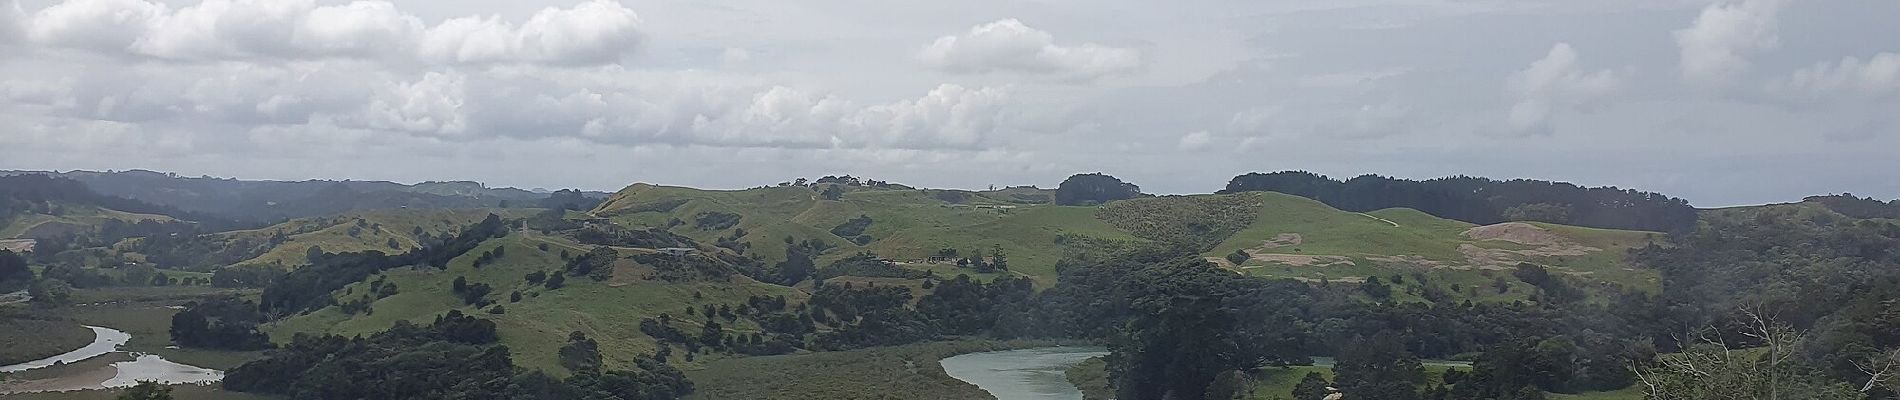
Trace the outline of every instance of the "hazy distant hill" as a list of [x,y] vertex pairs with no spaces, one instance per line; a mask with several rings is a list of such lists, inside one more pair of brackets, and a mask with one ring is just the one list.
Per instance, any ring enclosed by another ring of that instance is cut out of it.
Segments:
[[[381,181],[258,181],[205,177],[189,177],[143,170],[111,172],[79,171],[59,172],[3,171],[0,175],[43,174],[77,180],[96,192],[224,218],[264,222],[273,222],[296,218],[331,215],[358,210],[414,208],[512,208],[537,207],[550,195],[512,188],[490,188],[478,182],[428,182],[412,185]],[[588,197],[604,197],[605,193],[583,192]]]

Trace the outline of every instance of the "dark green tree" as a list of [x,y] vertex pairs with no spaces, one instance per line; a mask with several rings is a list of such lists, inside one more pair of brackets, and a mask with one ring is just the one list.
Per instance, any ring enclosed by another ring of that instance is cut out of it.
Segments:
[[1055,194],[1055,202],[1060,205],[1088,205],[1105,203],[1109,201],[1134,198],[1142,196],[1139,187],[1133,184],[1124,182],[1114,177],[1100,173],[1091,173],[1074,175],[1064,180],[1057,188]]
[[1397,333],[1390,331],[1382,331],[1368,338],[1362,338],[1340,353],[1335,367],[1337,387],[1349,398],[1393,400],[1413,400],[1419,398],[1418,387],[1424,383],[1424,373],[1419,359],[1407,350]]
[[173,399],[171,387],[163,385],[153,381],[140,381],[135,385],[127,389],[115,398],[118,400],[169,400]]
[[1308,372],[1294,387],[1291,394],[1293,400],[1321,400],[1330,393],[1327,389],[1331,385],[1321,373],[1317,372]]
[[559,349],[558,354],[559,360],[562,366],[573,372],[598,372],[602,366],[602,357],[599,350],[598,342],[586,336],[583,332],[575,331],[570,333],[568,342]]

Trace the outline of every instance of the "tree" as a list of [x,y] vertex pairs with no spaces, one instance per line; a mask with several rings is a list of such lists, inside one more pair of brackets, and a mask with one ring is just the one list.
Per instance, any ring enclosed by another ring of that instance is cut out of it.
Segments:
[[1225,256],[1228,261],[1236,266],[1240,265],[1251,258],[1252,256],[1243,249],[1237,249],[1235,252]]
[[73,292],[73,287],[65,281],[54,278],[47,278],[38,281],[30,287],[28,292],[32,299],[33,303],[44,306],[56,306],[70,303]]
[[1391,298],[1392,290],[1390,286],[1382,282],[1380,278],[1376,276],[1367,277],[1360,286],[1361,290],[1370,297],[1377,300],[1387,300]]
[[1088,205],[1105,203],[1109,201],[1134,198],[1142,196],[1139,187],[1133,184],[1124,182],[1114,177],[1100,173],[1091,173],[1074,175],[1064,180],[1057,188],[1055,194],[1055,202],[1060,205]]
[[1369,338],[1362,338],[1341,352],[1335,367],[1337,384],[1340,391],[1350,398],[1391,400],[1411,400],[1420,398],[1416,388],[1424,383],[1424,374],[1420,360],[1408,351],[1398,335],[1391,331],[1381,331]]
[[1750,306],[1741,310],[1745,327],[1734,333],[1757,345],[1755,349],[1735,351],[1721,335],[1704,335],[1691,347],[1680,353],[1658,358],[1659,364],[1653,367],[1639,369],[1637,375],[1646,399],[1669,400],[1762,399],[1787,400],[1859,399],[1865,395],[1845,383],[1828,378],[1795,362],[1800,346],[1805,339],[1803,334]]
[[115,398],[119,400],[172,400],[172,388],[153,381],[140,381],[135,385],[127,389]]
[[30,282],[34,277],[33,272],[28,268],[26,259],[8,250],[0,250],[0,288],[18,289],[18,285]]
[[1294,387],[1291,393],[1293,400],[1321,400],[1331,392],[1327,389],[1331,385],[1321,373],[1317,372],[1308,372]]
[[777,264],[779,283],[786,285],[794,285],[810,277],[817,269],[812,255],[806,251],[796,247],[788,247],[786,251],[787,259]]

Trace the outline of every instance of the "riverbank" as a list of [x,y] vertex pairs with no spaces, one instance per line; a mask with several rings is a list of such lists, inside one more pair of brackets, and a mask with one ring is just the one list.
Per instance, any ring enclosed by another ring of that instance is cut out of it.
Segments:
[[0,310],[0,365],[10,365],[47,358],[73,350],[93,341],[93,332],[77,323],[26,311]]
[[84,326],[91,332],[87,336],[91,338],[90,342],[72,350],[43,358],[0,367],[0,372],[13,373],[79,362],[117,351],[121,345],[125,344],[130,338],[128,334],[112,329],[94,326]]
[[685,372],[699,389],[687,399],[760,399],[764,400],[863,399],[969,400],[996,398],[974,385],[946,375],[939,360],[961,354],[1042,347],[1088,345],[1088,343],[1072,341],[988,340],[964,340],[840,351],[727,359],[708,363],[704,369]]
[[[103,355],[64,365],[38,368],[8,376],[0,385],[0,397],[12,399],[81,400],[115,398],[122,389],[102,389],[142,379],[173,382],[174,398],[218,400],[234,399],[249,400],[269,397],[222,391],[215,383],[205,383],[212,375],[221,376],[219,372],[258,358],[263,352],[236,352],[178,348],[171,346],[170,329],[171,318],[183,304],[210,295],[255,295],[255,290],[248,291],[200,287],[165,287],[161,288],[122,288],[80,289],[74,296],[77,304],[38,312],[42,315],[57,315],[60,322],[108,327],[114,332],[129,336]],[[87,342],[64,344],[65,351],[87,346]],[[67,390],[54,392],[20,393],[20,391]],[[96,342],[97,336],[89,333],[84,339]]]
[[1067,346],[1063,347],[1047,347],[963,354],[943,359],[939,362],[947,374],[954,378],[970,383],[1000,399],[1017,400],[1084,400],[1084,393],[1067,377],[1069,368],[1085,361],[1108,355],[1107,349],[1102,347]]

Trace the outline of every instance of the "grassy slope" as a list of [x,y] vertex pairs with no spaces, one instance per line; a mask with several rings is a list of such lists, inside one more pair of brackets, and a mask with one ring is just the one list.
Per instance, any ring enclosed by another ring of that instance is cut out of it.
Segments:
[[[950,204],[923,190],[851,190],[838,201],[820,200],[816,191],[801,187],[778,187],[733,191],[713,191],[637,184],[620,191],[594,212],[628,226],[664,227],[674,218],[688,223],[670,230],[708,243],[731,234],[732,230],[702,230],[691,225],[695,215],[707,212],[739,213],[752,253],[774,262],[783,257],[785,237],[822,239],[841,247],[820,258],[822,262],[866,249],[897,260],[920,260],[943,248],[984,252],[1000,247],[1010,258],[1012,269],[1045,285],[1053,283],[1055,262],[1076,249],[1061,239],[1083,237],[1120,242],[1145,241],[1101,219],[1096,207],[1006,204],[1007,192],[978,192],[963,204]],[[1237,232],[1220,241],[1205,255],[1218,258],[1243,248],[1266,254],[1337,257],[1338,265],[1293,266],[1254,259],[1241,266],[1249,274],[1276,277],[1357,281],[1367,276],[1419,275],[1447,289],[1454,283],[1464,289],[1459,296],[1501,301],[1525,299],[1532,289],[1508,278],[1514,290],[1500,295],[1493,289],[1471,294],[1469,287],[1486,287],[1511,264],[1475,266],[1459,248],[1468,245],[1487,250],[1522,251],[1537,247],[1502,241],[1477,241],[1463,235],[1473,224],[1439,218],[1411,209],[1386,209],[1363,214],[1341,211],[1312,200],[1278,193],[1247,193],[1231,195],[1172,196],[1129,201],[1149,202],[1136,209],[1160,212],[1216,200],[1230,204],[1236,198],[1259,203],[1259,212]],[[1533,223],[1576,244],[1602,249],[1582,256],[1512,255],[1512,259],[1550,266],[1559,272],[1646,289],[1655,287],[1655,274],[1627,268],[1622,258],[1626,249],[1647,244],[1652,233],[1585,228]],[[831,234],[830,229],[862,214],[876,221],[864,232],[875,240],[863,247]],[[1304,239],[1300,245],[1262,249],[1263,243],[1285,233],[1297,233]],[[651,204],[680,204],[669,211],[651,211]],[[958,268],[941,266],[926,268],[944,274],[958,273]],[[1418,295],[1400,289],[1399,297],[1416,299]]]
[[[558,254],[564,250],[576,256],[584,252],[584,247],[561,238],[517,233],[493,240],[451,262],[447,271],[403,268],[386,272],[387,282],[398,285],[400,294],[376,301],[371,314],[347,315],[333,307],[286,320],[266,328],[276,341],[288,341],[294,333],[367,334],[384,330],[400,319],[423,324],[454,308],[495,321],[504,344],[509,346],[517,364],[563,374],[554,356],[570,331],[581,331],[600,341],[602,351],[610,365],[629,364],[637,354],[651,354],[657,347],[651,338],[637,331],[639,320],[667,313],[679,316],[686,307],[710,304],[739,304],[752,295],[783,296],[800,303],[806,295],[792,288],[751,282],[739,276],[734,282],[665,283],[622,279],[635,274],[630,270],[620,271],[612,282],[632,281],[616,287],[582,277],[568,277],[567,286],[556,290],[526,283],[524,275],[536,271],[557,271],[563,264]],[[463,304],[450,288],[455,277],[466,277],[469,284],[484,283],[495,288],[488,298],[505,307],[506,313],[496,316]],[[479,254],[506,245],[505,257],[477,269],[472,264]],[[357,298],[368,292],[368,284],[360,282],[345,289],[340,299]],[[758,331],[742,319],[736,326],[720,320],[731,330]],[[682,328],[695,332],[700,318],[686,318]],[[509,303],[509,293],[518,290],[524,293],[523,301]],[[537,249],[543,242],[549,245],[548,252]]]
[[[1314,280],[1323,279],[1355,281],[1364,277],[1422,273],[1434,284],[1485,287],[1497,276],[1505,276],[1513,288],[1510,293],[1499,294],[1492,290],[1481,290],[1473,297],[1467,288],[1462,297],[1503,301],[1521,299],[1531,288],[1508,277],[1508,271],[1485,271],[1475,267],[1459,249],[1462,244],[1496,250],[1528,250],[1534,247],[1496,240],[1480,241],[1463,236],[1465,231],[1476,225],[1436,217],[1411,209],[1388,209],[1362,214],[1337,210],[1311,199],[1276,193],[1247,193],[1241,196],[1258,196],[1264,204],[1256,221],[1206,253],[1210,257],[1221,257],[1243,248],[1258,254],[1340,257],[1351,264],[1293,266],[1250,259],[1241,267],[1249,274]],[[1583,256],[1518,256],[1520,260],[1553,267],[1554,271],[1651,290],[1658,284],[1653,272],[1629,269],[1623,259],[1625,250],[1647,244],[1654,233],[1576,227],[1541,223],[1531,223],[1573,243],[1602,249]],[[1274,248],[1263,248],[1264,243],[1283,233],[1300,234],[1301,244]],[[1417,298],[1409,293],[1398,293],[1399,298]],[[1391,256],[1405,256],[1408,260],[1395,260]]]
[[62,204],[65,212],[59,216],[36,214],[19,216],[4,226],[0,226],[0,239],[17,238],[40,225],[48,223],[59,223],[93,227],[110,220],[117,220],[127,222],[136,222],[149,220],[162,221],[176,221],[169,216],[131,213],[89,206]]
[[[622,190],[594,211],[597,215],[606,216],[623,226],[666,227],[669,220],[677,218],[688,223],[670,230],[709,243],[731,234],[731,230],[704,230],[693,227],[694,216],[711,211],[743,215],[738,227],[747,231],[744,241],[752,243],[750,252],[773,262],[783,260],[786,236],[801,240],[817,238],[840,247],[821,257],[821,263],[865,250],[898,260],[921,260],[943,248],[987,252],[999,247],[1009,258],[1012,270],[1032,276],[1044,284],[1053,284],[1055,262],[1068,251],[1056,238],[1061,235],[1082,235],[1102,239],[1129,241],[1141,240],[1092,217],[1096,208],[1009,204],[998,198],[1008,198],[998,192],[980,192],[958,205],[935,198],[932,192],[916,190],[851,190],[835,201],[821,199],[816,191],[801,187],[776,187],[736,191],[716,191],[637,184]],[[875,220],[864,232],[875,240],[863,247],[831,233],[831,229],[862,214]],[[644,206],[684,200],[683,204],[668,211],[638,211]]]
[[[290,234],[288,241],[255,258],[238,263],[238,265],[280,265],[292,267],[309,263],[305,255],[310,247],[319,246],[327,252],[335,253],[373,250],[388,253],[401,253],[418,247],[419,241],[413,230],[420,227],[425,234],[438,237],[455,234],[463,227],[476,223],[492,212],[507,217],[521,217],[531,214],[534,210],[512,209],[438,209],[420,210],[378,210],[353,212],[335,216],[296,219],[261,229],[230,232],[224,235],[265,238],[281,233]],[[364,220],[364,226],[355,237],[348,234],[358,219]],[[399,248],[392,249],[388,246],[389,239],[396,239]]]
[[0,315],[0,365],[8,365],[42,359],[77,349],[94,340],[94,333],[74,322],[48,318],[23,318],[17,315]]

